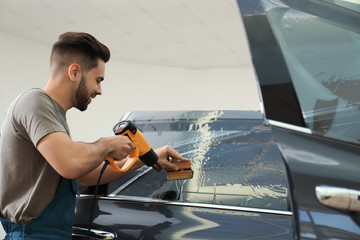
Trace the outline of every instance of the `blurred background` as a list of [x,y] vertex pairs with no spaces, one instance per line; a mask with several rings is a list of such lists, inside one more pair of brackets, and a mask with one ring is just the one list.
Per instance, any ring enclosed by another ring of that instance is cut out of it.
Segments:
[[126,112],[134,110],[210,110],[214,109],[231,110],[235,109],[252,110],[259,110],[259,97],[246,39],[237,4],[235,0],[92,0],[55,0],[51,1],[41,0],[0,0],[0,59],[2,90],[0,97],[0,115],[2,120],[8,106],[14,98],[22,92],[33,87],[43,88],[47,82],[49,71],[49,58],[52,45],[61,33],[68,31],[81,31],[90,33],[111,49],[111,59],[106,65],[105,80],[102,85],[104,95],[96,97],[85,113],[74,109],[70,110],[67,115],[73,140],[94,141],[100,137],[110,135],[112,127]]
[[91,142],[103,136],[111,135],[113,126],[128,111],[139,110],[260,110],[257,86],[246,39],[237,4],[234,0],[77,0],[0,0],[0,61],[2,90],[0,97],[0,115],[2,120],[9,105],[16,96],[31,87],[44,88],[49,74],[49,58],[52,45],[63,32],[76,31],[88,32],[110,48],[112,58],[106,65],[105,80],[102,84],[103,94],[92,101],[87,111],[81,112],[75,109],[68,111],[67,116],[73,140]]

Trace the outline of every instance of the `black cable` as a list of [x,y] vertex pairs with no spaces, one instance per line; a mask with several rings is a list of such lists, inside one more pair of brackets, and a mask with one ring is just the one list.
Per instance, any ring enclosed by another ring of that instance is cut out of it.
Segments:
[[105,162],[100,172],[100,173],[97,184],[95,189],[94,196],[91,209],[89,221],[89,225],[87,235],[87,239],[89,239],[90,234],[91,230],[93,214],[96,198],[97,198],[98,190],[100,183],[101,178],[106,168],[110,163],[109,161],[105,160]]

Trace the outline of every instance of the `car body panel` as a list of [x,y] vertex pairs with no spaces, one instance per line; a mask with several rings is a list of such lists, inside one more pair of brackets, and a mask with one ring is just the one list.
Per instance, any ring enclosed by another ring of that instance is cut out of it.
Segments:
[[288,176],[291,176],[290,186],[290,190],[293,201],[294,216],[298,227],[298,233],[301,239],[329,239],[333,238],[348,239],[358,239],[360,235],[359,221],[360,214],[353,212],[340,211],[337,209],[328,207],[320,203],[316,196],[315,188],[318,186],[335,186],[350,189],[359,189],[359,172],[357,168],[359,162],[360,148],[351,144],[304,133],[291,131],[273,126],[273,132],[280,144],[283,155],[289,172]]
[[[352,1],[298,1],[238,0],[239,5],[247,34],[264,106],[265,121],[272,125],[273,133],[283,156],[288,174],[291,204],[293,215],[294,230],[296,239],[360,239],[360,217],[358,209],[360,197],[359,191],[360,187],[359,160],[360,153],[359,138],[359,94],[357,90],[359,70],[359,50],[358,43],[360,28],[359,4]],[[342,194],[338,203],[328,205],[325,200],[337,198],[336,194],[330,191],[320,196],[316,189],[337,189],[341,192],[354,192],[353,207],[338,207],[350,199]]]
[[[291,216],[278,214],[264,213],[260,213],[249,211],[230,210],[218,208],[200,207],[193,206],[189,207],[163,202],[157,203],[152,200],[126,199],[109,199],[103,198],[98,201],[96,209],[101,216],[94,215],[94,220],[91,228],[115,233],[118,239],[238,239],[242,238],[246,239],[255,237],[258,239],[287,239],[292,236],[291,225]],[[81,219],[78,216],[76,225],[85,228],[88,226],[89,216],[89,203],[92,199],[82,198],[78,200],[78,206],[85,207],[84,212],[77,208],[77,216],[81,215]],[[261,228],[261,232],[256,230]]]

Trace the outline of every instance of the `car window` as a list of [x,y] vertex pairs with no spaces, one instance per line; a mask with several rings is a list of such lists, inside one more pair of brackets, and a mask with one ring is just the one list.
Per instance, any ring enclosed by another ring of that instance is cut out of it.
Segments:
[[320,1],[312,2],[263,0],[266,12],[287,64],[298,99],[306,126],[318,134],[347,141],[359,143],[360,139],[360,111],[359,107],[360,99],[360,25],[359,3],[355,1]]
[[174,201],[260,208],[282,210],[288,210],[287,196],[288,196],[286,175],[281,155],[271,133],[271,129],[263,124],[262,116],[257,112],[258,118],[238,119],[234,118],[222,119],[211,114],[198,119],[179,119],[171,121],[159,121],[143,122],[135,121],[136,125],[141,129],[144,136],[154,148],[165,145],[171,146],[181,154],[192,161],[193,179],[166,181],[166,172],[158,173],[150,168],[144,167],[138,170],[132,179],[126,183],[121,182],[117,187],[111,186],[113,196],[129,196],[148,197]]

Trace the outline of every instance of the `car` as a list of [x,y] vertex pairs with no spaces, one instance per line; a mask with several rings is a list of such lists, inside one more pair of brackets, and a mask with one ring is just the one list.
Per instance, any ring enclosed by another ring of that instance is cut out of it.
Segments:
[[[267,239],[272,237],[286,239],[291,235],[291,214],[288,203],[288,193],[286,173],[280,152],[269,127],[265,126],[261,113],[252,111],[204,111],[142,112],[136,111],[125,115],[121,120],[131,120],[141,131],[145,138],[154,149],[166,145],[171,146],[183,156],[191,160],[193,175],[192,179],[180,180],[167,180],[165,172],[157,172],[150,167],[144,166],[123,178],[101,187],[100,194],[96,201],[94,215],[92,219],[92,235],[109,234],[115,239],[236,239],[241,231],[246,231],[248,237],[262,236]],[[81,188],[82,193],[77,199],[74,238],[86,237],[89,224],[91,204],[94,198],[94,188]],[[262,228],[261,233],[252,230]]]
[[153,148],[168,145],[192,161],[193,179],[166,181],[166,173],[158,173],[148,167],[143,167],[121,179],[100,187],[99,195],[93,203],[95,187],[85,188],[77,200],[73,239],[85,239],[87,235],[104,239],[360,239],[360,145],[360,112],[359,108],[360,94],[360,5],[354,0],[238,0],[239,12],[244,25],[260,92],[262,108],[261,112],[216,110],[212,111],[132,112],[121,118],[135,122]]

